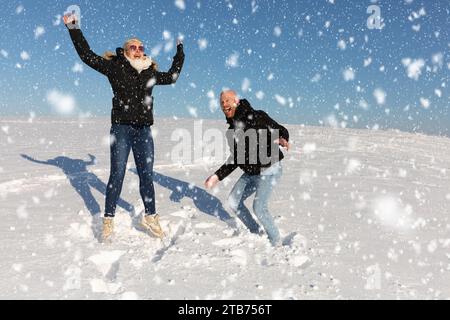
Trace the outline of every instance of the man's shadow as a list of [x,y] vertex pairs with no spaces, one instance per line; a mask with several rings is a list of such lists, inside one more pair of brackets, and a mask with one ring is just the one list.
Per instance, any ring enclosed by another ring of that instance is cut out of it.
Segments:
[[[70,183],[83,200],[91,215],[94,216],[101,212],[100,206],[94,197],[91,191],[92,187],[104,195],[106,195],[106,184],[101,181],[96,175],[88,171],[87,167],[95,164],[95,157],[89,153],[90,161],[85,161],[81,159],[74,159],[64,156],[60,156],[44,161],[35,159],[27,155],[21,154],[23,158],[32,162],[40,164],[51,165],[60,168],[67,177]],[[130,204],[122,199],[119,198],[118,205],[130,213],[134,213],[134,207]]]
[[[182,198],[186,197],[191,199],[196,207],[202,212],[215,217],[221,220],[234,229],[237,229],[236,222],[224,208],[220,200],[203,189],[183,181],[154,172],[153,173],[153,180],[154,182],[171,191],[170,200],[174,202],[180,202]],[[133,173],[137,174],[136,169],[130,169]]]

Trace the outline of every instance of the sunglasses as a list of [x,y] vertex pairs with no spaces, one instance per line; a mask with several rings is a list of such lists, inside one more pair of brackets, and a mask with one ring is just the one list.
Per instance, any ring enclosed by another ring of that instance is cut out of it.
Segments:
[[144,52],[145,49],[144,46],[142,46],[130,45],[129,48],[129,50],[134,51],[139,51]]

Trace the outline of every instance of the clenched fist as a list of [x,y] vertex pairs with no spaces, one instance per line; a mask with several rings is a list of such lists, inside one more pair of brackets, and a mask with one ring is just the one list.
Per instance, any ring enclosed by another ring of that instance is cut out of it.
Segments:
[[219,177],[215,174],[211,176],[205,181],[205,187],[208,189],[214,188],[217,184],[219,181]]

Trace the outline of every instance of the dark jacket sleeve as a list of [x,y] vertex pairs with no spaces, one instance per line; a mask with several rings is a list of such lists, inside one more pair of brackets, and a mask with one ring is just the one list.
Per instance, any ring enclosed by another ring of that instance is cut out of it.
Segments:
[[263,111],[259,111],[258,113],[259,121],[269,128],[270,129],[275,129],[279,130],[279,138],[283,138],[287,141],[289,141],[289,133],[287,129],[283,126],[278,123],[270,117],[267,113]]
[[173,58],[173,62],[171,68],[167,71],[169,72],[156,72],[156,84],[159,85],[166,85],[171,84],[176,82],[181,72],[184,62],[185,55],[184,54],[183,50],[183,46],[184,45],[180,44],[177,47],[177,52],[175,56]]
[[215,173],[218,177],[220,182],[222,180],[232,173],[238,166],[237,164],[233,163],[228,163],[228,161],[222,165]]
[[95,70],[105,75],[107,75],[110,69],[110,65],[111,61],[107,60],[100,56],[96,54],[92,51],[81,30],[79,29],[69,29],[70,36],[77,52],[82,61]]
[[236,156],[235,158],[236,152],[236,146],[234,138],[234,133],[233,135],[229,128],[229,130],[226,135],[228,146],[229,146],[231,153],[227,160],[226,161],[215,173],[218,177],[220,181],[222,180],[233,172],[238,166]]

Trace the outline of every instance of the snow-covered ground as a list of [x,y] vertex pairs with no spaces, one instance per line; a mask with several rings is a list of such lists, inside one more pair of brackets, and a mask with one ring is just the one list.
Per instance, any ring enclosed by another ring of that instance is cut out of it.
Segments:
[[[176,127],[192,131],[194,120],[156,119],[156,140],[155,183],[158,211],[169,235],[164,243],[145,234],[137,225],[142,206],[132,155],[116,219],[116,235],[112,244],[102,244],[97,241],[102,214],[93,214],[104,208],[104,191],[109,173],[108,118],[73,120],[51,118],[28,120],[4,119],[0,121],[0,240],[2,244],[0,266],[0,298],[97,299],[267,299],[407,299],[450,298],[450,225],[448,208],[450,203],[450,139],[397,132],[305,127],[288,125],[294,145],[284,161],[284,175],[269,204],[284,237],[284,247],[273,249],[264,237],[246,233],[230,216],[226,201],[228,193],[241,172],[237,170],[213,192],[204,191],[203,180],[218,167],[219,163],[202,162],[181,166],[171,162],[170,155],[175,143],[169,139]],[[202,128],[226,129],[224,121],[205,120]]]

